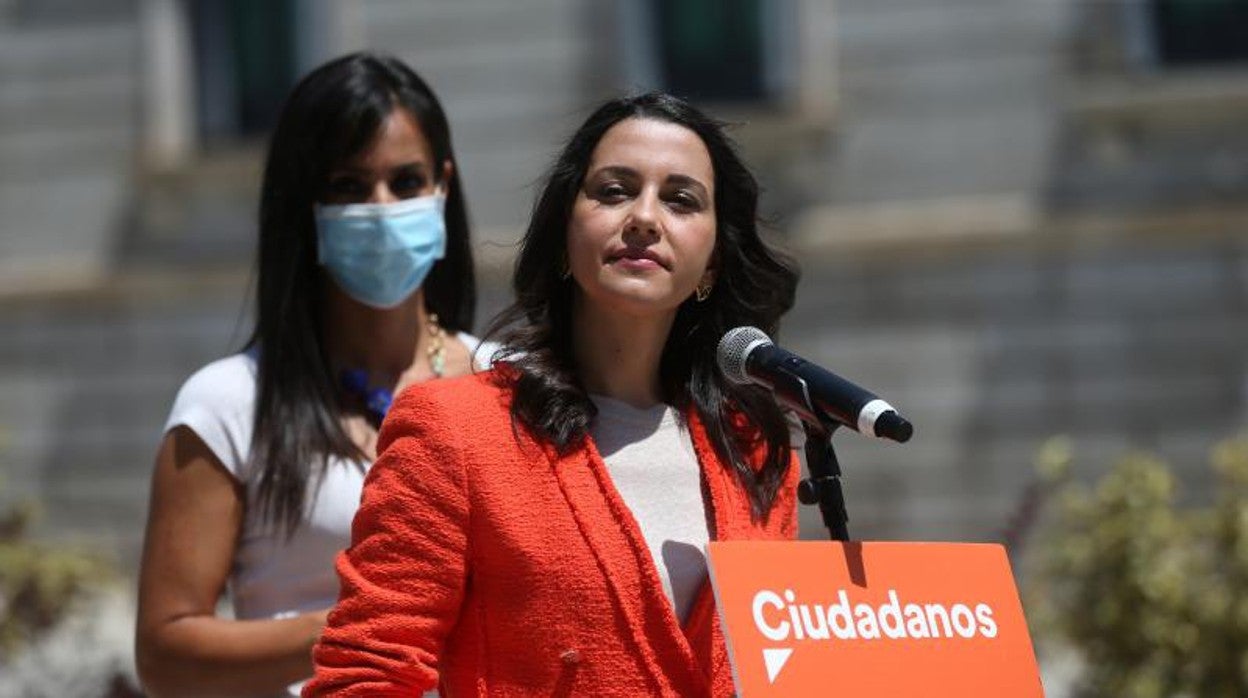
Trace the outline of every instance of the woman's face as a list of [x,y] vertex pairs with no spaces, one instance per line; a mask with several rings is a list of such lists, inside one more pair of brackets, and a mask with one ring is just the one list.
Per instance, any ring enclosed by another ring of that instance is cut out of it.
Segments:
[[436,170],[431,147],[417,120],[406,108],[395,108],[380,125],[372,141],[359,153],[330,171],[321,204],[388,203],[434,193],[439,181],[447,182],[453,165],[448,161],[441,165],[441,173]]
[[714,174],[709,152],[699,136],[683,126],[654,119],[628,118],[608,129],[592,152],[583,185],[573,205],[567,233],[568,266],[585,300],[595,306],[637,316],[673,311],[692,294],[704,277],[709,281],[713,272],[708,269],[715,246],[716,229]]

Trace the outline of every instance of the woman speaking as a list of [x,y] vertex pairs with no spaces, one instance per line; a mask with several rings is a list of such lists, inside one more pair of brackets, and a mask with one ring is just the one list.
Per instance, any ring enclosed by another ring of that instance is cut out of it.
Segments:
[[303,695],[407,695],[439,685],[444,695],[731,695],[734,687],[702,553],[708,540],[795,537],[793,488],[798,474],[784,417],[767,393],[728,382],[716,366],[714,348],[726,329],[749,324],[771,333],[793,300],[797,271],[761,241],[756,226],[757,185],[717,123],[676,97],[649,94],[608,102],[592,114],[566,145],[545,182],[520,250],[514,277],[515,302],[495,323],[507,352],[490,372],[414,386],[401,395],[381,431],[378,460],[368,475],[349,548],[337,560],[342,594],[314,651],[315,675]]

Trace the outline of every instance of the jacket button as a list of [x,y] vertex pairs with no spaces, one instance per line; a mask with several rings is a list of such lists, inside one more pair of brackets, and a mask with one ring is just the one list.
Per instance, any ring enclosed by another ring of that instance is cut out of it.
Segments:
[[568,649],[561,653],[560,658],[562,662],[565,666],[574,666],[579,664],[582,658],[580,652],[575,649]]

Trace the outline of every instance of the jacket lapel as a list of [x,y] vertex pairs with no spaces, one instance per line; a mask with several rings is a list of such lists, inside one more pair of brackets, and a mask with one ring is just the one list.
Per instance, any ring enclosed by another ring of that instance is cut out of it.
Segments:
[[[713,523],[711,541],[738,538],[741,514],[745,514],[748,522],[748,502],[743,510],[742,493],[732,472],[720,462],[704,426],[692,408],[687,414],[690,431],[702,472],[710,518]],[[716,677],[731,677],[731,669],[720,625],[709,575],[703,583],[685,624],[684,633],[694,652],[706,679],[714,687]]]
[[[562,456],[547,448],[555,476],[580,531],[596,559],[601,574],[633,636],[643,645],[641,655],[658,683],[659,693],[675,691],[684,695],[705,695],[709,689],[700,654],[695,652],[680,625],[670,602],[664,593],[659,575],[638,524],[612,482],[603,460],[591,438],[587,437],[583,445]],[[695,447],[705,480],[708,469],[702,449]],[[705,584],[699,595],[710,593]],[[658,677],[672,677],[672,684]]]

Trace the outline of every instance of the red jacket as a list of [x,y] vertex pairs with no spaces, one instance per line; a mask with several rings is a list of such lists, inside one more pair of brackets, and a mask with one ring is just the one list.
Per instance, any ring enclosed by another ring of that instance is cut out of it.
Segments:
[[[616,695],[625,696],[728,696],[735,690],[709,583],[704,583],[682,629],[637,524],[615,488],[592,440],[562,457],[511,425],[508,393],[485,374],[425,383],[402,394],[387,418],[353,526],[351,547],[337,558],[341,596],[314,651],[316,675],[304,688],[303,696],[410,696],[439,684],[446,696]],[[700,422],[690,413],[690,430],[702,469],[712,539],[793,539],[797,531],[794,490],[799,468],[793,461],[767,521],[751,521],[748,497],[729,468],[718,459]]]

